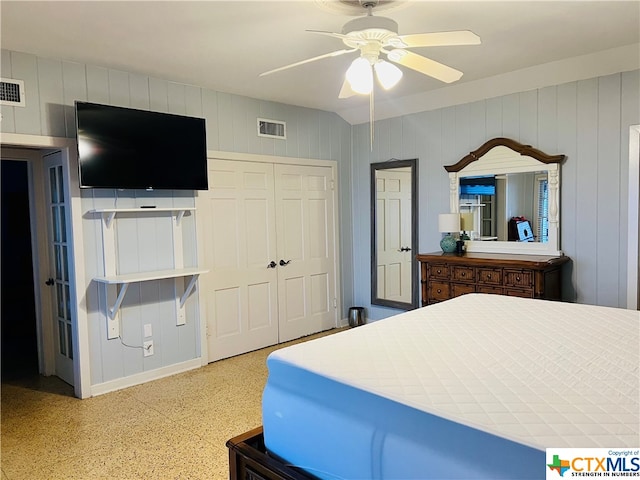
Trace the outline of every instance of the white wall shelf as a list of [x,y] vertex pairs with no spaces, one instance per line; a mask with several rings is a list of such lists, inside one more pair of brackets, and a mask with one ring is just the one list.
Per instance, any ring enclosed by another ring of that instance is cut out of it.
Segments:
[[162,270],[157,271],[130,273],[132,274],[115,275],[104,277],[95,277],[94,281],[108,285],[116,285],[120,286],[118,295],[112,308],[108,308],[109,319],[114,320],[126,293],[128,286],[132,283],[190,276],[191,278],[180,299],[179,307],[182,308],[186,300],[190,294],[198,278],[201,273],[206,273],[208,270],[197,268],[186,268],[182,269]]
[[95,277],[94,279],[96,282],[108,284],[119,284],[132,283],[171,278],[196,275],[207,272],[207,270],[198,268],[184,268],[182,269],[173,269],[134,273],[101,277]]
[[153,207],[140,207],[136,208],[124,208],[102,209],[97,209],[89,211],[89,213],[98,213],[103,214],[103,219],[108,229],[110,227],[113,220],[118,213],[149,213],[176,212],[177,216],[177,223],[180,224],[182,218],[186,212],[195,211],[195,207],[171,207],[167,208],[165,207],[161,208]]
[[[103,220],[102,225],[103,255],[104,275],[92,279],[96,282],[104,285],[107,302],[107,338],[111,339],[120,337],[120,319],[119,310],[130,284],[163,279],[174,279],[176,296],[176,325],[182,325],[186,323],[184,308],[185,303],[194,288],[200,274],[208,271],[198,267],[184,267],[181,222],[186,213],[195,211],[195,207],[174,207],[164,208],[146,207],[144,208],[114,208],[89,210],[90,214],[100,214]],[[161,270],[123,274],[117,274],[116,229],[114,221],[118,215],[123,213],[138,215],[142,214],[157,215],[169,214],[172,218],[173,254],[174,268]],[[184,286],[184,277],[190,277],[188,284]]]

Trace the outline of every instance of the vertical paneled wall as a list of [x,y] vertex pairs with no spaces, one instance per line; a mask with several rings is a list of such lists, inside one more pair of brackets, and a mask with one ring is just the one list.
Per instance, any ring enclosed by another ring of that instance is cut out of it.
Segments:
[[[339,203],[342,300],[345,308],[352,304],[353,288],[350,189],[351,126],[334,113],[291,106],[229,94],[132,73],[100,67],[38,57],[24,53],[1,50],[1,77],[24,80],[26,95],[26,108],[1,106],[1,132],[74,138],[75,134],[74,102],[78,100],[206,118],[207,144],[210,150],[315,159],[338,161],[340,196]],[[187,303],[187,325],[176,327],[173,309],[173,279],[131,285],[127,293],[122,311],[122,341],[106,339],[105,300],[103,288],[89,279],[103,274],[101,221],[99,216],[85,213],[93,209],[135,207],[150,203],[160,207],[195,206],[192,192],[165,191],[161,192],[98,190],[81,190],[83,222],[73,228],[82,228],[84,236],[85,272],[89,284],[80,287],[79,296],[86,299],[90,337],[91,381],[94,385],[199,357],[198,307],[193,296]],[[118,222],[117,240],[120,272],[172,268],[171,222],[167,215],[145,215],[139,218],[124,215]],[[186,267],[196,265],[196,214],[184,217],[183,229]],[[257,136],[257,116],[287,122],[287,140],[276,140]],[[127,347],[124,343],[135,346],[142,344],[143,324],[152,323],[155,354],[144,359],[140,349]]]
[[568,157],[561,170],[561,248],[573,261],[565,270],[563,293],[565,300],[610,306],[626,307],[627,245],[627,231],[629,126],[640,123],[640,71],[633,71],[545,88],[376,122],[373,150],[370,146],[368,123],[353,127],[353,177],[354,245],[360,246],[354,250],[355,301],[368,307],[371,318],[384,318],[396,311],[370,306],[369,197],[369,163],[392,159],[419,158],[419,243],[421,252],[438,251],[440,235],[437,230],[437,214],[449,211],[448,176],[443,166],[454,163],[490,138],[502,136],[535,146],[550,154],[563,153]]

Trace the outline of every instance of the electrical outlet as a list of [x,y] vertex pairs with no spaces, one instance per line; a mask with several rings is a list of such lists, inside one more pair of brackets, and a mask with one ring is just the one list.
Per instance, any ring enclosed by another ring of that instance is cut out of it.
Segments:
[[150,341],[145,341],[143,344],[143,353],[144,357],[150,356],[154,354],[154,345],[152,340],[148,340]]
[[152,337],[152,325],[150,324],[144,324],[144,338],[147,338]]

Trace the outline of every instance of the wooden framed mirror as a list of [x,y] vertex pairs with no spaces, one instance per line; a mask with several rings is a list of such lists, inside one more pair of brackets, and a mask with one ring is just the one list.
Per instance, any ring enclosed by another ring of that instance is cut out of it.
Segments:
[[418,263],[415,257],[418,245],[417,230],[417,159],[403,160],[394,160],[371,164],[371,300],[372,304],[407,310],[418,307]]
[[491,139],[453,165],[443,167],[449,172],[450,209],[452,213],[460,213],[462,222],[461,235],[465,235],[465,247],[467,252],[484,252],[524,254],[560,255],[560,214],[559,209],[560,187],[560,166],[566,155],[549,155],[528,145],[524,145],[510,139],[501,137]]

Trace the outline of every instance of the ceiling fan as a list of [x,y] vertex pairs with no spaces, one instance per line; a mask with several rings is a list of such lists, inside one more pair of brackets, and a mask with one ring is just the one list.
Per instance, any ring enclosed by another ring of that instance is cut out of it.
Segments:
[[[402,72],[394,63],[447,83],[460,79],[463,73],[453,68],[410,51],[408,48],[456,45],[473,45],[480,44],[480,38],[469,30],[398,35],[398,23],[391,19],[383,17],[374,17],[372,13],[373,7],[377,5],[379,0],[359,0],[361,6],[367,10],[367,15],[350,21],[344,25],[341,33],[313,30],[307,30],[308,32],[330,36],[341,39],[347,48],[335,51],[277,68],[259,75],[263,76],[319,60],[359,51],[361,55],[353,61],[347,72],[339,97],[346,98],[355,94],[372,95],[374,74],[383,89],[390,89],[398,83],[402,76]],[[380,58],[384,55],[387,60]]]

